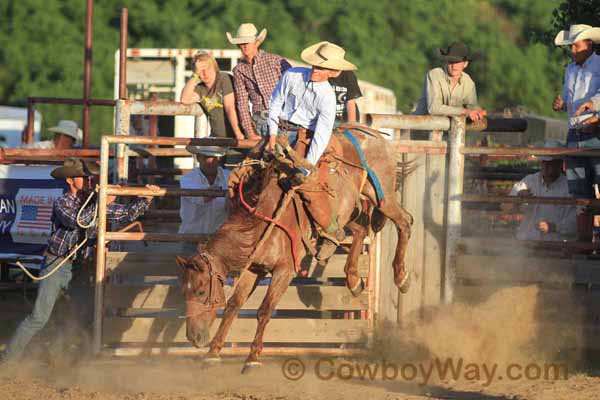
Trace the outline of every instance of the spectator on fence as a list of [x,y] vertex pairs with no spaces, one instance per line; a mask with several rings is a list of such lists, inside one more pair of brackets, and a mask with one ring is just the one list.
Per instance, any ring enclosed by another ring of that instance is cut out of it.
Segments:
[[[284,72],[291,66],[282,56],[267,53],[259,49],[267,34],[267,30],[263,29],[259,34],[255,26],[249,22],[240,25],[235,36],[226,33],[229,42],[238,46],[242,53],[242,57],[237,66],[233,69],[235,98],[238,114],[242,128],[248,139],[256,139],[269,136],[268,125],[268,114],[271,95]],[[252,108],[252,115],[249,111],[249,101]]]
[[58,125],[47,129],[49,132],[53,132],[54,136],[52,140],[41,141],[22,145],[21,148],[26,149],[59,149],[61,150],[70,149],[77,145],[80,145],[83,137],[81,129],[78,126],[76,122],[69,120],[60,120]]
[[[523,214],[523,218],[517,230],[516,237],[520,240],[535,240],[554,241],[574,238],[577,229],[576,220],[576,206],[532,203],[533,204],[523,204],[519,207]],[[511,196],[526,197],[570,197],[567,180],[563,173],[563,159],[555,156],[538,156],[541,168],[539,172],[528,175],[519,182],[514,185],[510,193]],[[547,140],[543,146],[549,148],[564,147],[559,140]],[[515,210],[513,203],[501,205],[504,211]]]
[[485,117],[486,112],[479,107],[475,84],[471,78],[464,70],[468,67],[469,63],[477,58],[478,54],[472,52],[464,43],[456,42],[451,44],[446,48],[438,48],[438,57],[444,62],[444,66],[432,69],[426,74],[421,95],[414,114],[419,115],[442,115],[446,116],[465,115],[472,121],[477,121]]
[[245,139],[240,128],[236,110],[232,79],[230,74],[221,71],[214,57],[207,52],[199,52],[193,57],[194,73],[183,89],[181,96],[181,101],[186,104],[197,103],[201,106],[209,121],[212,137]]
[[[362,93],[358,84],[357,77],[353,71],[336,71],[333,76],[327,80],[334,90],[336,97],[336,107],[335,126],[339,126],[341,123],[348,122],[352,123],[359,121],[359,113],[356,99],[362,97]],[[325,43],[324,41],[319,44]]]
[[[62,166],[54,169],[50,174],[56,179],[64,180],[68,187],[68,191],[54,202],[51,219],[52,223],[52,231],[45,253],[46,259],[39,275],[48,277],[40,282],[35,304],[32,313],[21,323],[12,337],[5,351],[0,357],[0,361],[12,361],[20,358],[29,342],[47,323],[61,291],[68,288],[78,264],[89,258],[92,253],[96,230],[95,222],[96,214],[95,201],[85,204],[91,189],[91,178],[99,172],[98,164],[75,158],[67,158]],[[107,196],[107,220],[120,224],[132,222],[147,210],[152,200],[152,196],[139,198],[128,205],[115,203],[116,196]],[[146,185],[150,190],[159,190],[156,186]],[[83,310],[88,314],[90,310]]]
[[[181,200],[180,212],[181,222],[179,233],[190,234],[212,234],[217,231],[229,215],[228,200],[224,197],[201,197],[183,196]],[[215,146],[187,146],[186,149],[196,157],[199,166],[181,178],[180,185],[182,189],[214,189],[227,190],[230,172],[219,165],[221,159],[226,153],[226,149]],[[197,248],[195,244],[183,245],[185,250],[193,251]]]
[[[554,42],[556,46],[570,46],[570,50],[572,61],[567,67],[565,73],[562,94],[557,95],[552,106],[554,111],[566,111],[569,118],[568,123],[567,146],[571,148],[600,148],[600,140],[597,136],[589,134],[589,121],[581,123],[592,115],[577,113],[587,101],[600,99],[600,57],[594,53],[593,44],[600,42],[600,28],[595,28],[588,25],[579,24],[570,26],[570,30],[563,30],[556,35]],[[595,198],[600,180],[600,158],[568,157],[566,161],[569,190],[574,197],[587,198]],[[591,210],[582,207],[578,209],[578,233],[580,238],[586,240],[591,239],[592,215]]]

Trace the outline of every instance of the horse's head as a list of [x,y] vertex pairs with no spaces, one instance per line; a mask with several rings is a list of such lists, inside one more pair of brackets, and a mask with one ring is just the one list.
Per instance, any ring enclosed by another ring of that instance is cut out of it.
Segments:
[[197,347],[203,347],[209,340],[209,330],[216,317],[217,309],[224,307],[225,301],[224,284],[226,277],[221,265],[207,255],[200,254],[186,258],[176,255],[176,261],[183,269],[182,291],[186,302],[186,330],[187,338]]

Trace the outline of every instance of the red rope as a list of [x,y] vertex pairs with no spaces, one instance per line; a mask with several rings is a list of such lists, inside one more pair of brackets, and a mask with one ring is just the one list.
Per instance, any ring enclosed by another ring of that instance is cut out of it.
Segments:
[[300,268],[300,264],[298,258],[296,248],[297,239],[295,234],[286,226],[275,220],[267,216],[261,214],[257,212],[255,207],[251,207],[245,200],[243,194],[243,180],[240,180],[239,184],[238,189],[240,200],[244,207],[252,214],[261,219],[265,221],[274,223],[277,226],[284,230],[290,239],[292,246],[292,253],[294,264],[294,272],[297,274]]

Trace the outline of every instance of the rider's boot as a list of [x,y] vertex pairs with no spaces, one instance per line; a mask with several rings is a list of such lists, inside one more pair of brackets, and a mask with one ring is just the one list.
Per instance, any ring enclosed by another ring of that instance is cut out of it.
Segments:
[[341,241],[345,240],[345,233],[343,229],[340,229],[336,218],[332,220],[332,225],[326,230],[320,229],[318,233],[322,240],[320,248],[315,256],[317,260],[322,263],[328,260],[335,252]]

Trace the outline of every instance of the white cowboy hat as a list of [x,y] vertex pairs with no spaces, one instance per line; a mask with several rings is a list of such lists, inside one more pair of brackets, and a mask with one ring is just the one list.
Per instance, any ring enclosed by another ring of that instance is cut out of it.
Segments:
[[219,158],[223,157],[227,153],[227,149],[222,147],[216,146],[203,146],[187,145],[186,148],[187,151],[193,154],[200,154],[209,157],[215,157]]
[[591,40],[595,43],[600,43],[600,28],[596,28],[588,25],[582,24],[578,24],[576,25],[571,25],[569,30],[564,30],[559,32],[556,36],[554,40],[555,45],[560,46],[569,45],[575,42],[587,39]]
[[80,143],[82,140],[82,130],[78,126],[76,122],[69,120],[60,120],[58,125],[54,127],[48,128],[48,131],[63,134],[71,137],[75,139],[76,143]]
[[[543,147],[546,148],[563,148],[565,147],[563,143],[559,140],[553,139],[548,139],[544,142]],[[536,158],[540,160],[540,161],[544,161],[563,160],[563,156],[553,155],[548,155],[546,156],[533,156]]]
[[345,51],[342,47],[326,41],[323,41],[310,46],[302,51],[301,56],[302,60],[311,65],[334,70],[355,70],[358,68],[355,65],[344,59]]
[[232,36],[230,32],[226,32],[226,35],[230,43],[235,45],[240,44],[249,43],[257,41],[261,44],[265,39],[267,34],[267,30],[263,28],[259,35],[255,24],[249,23],[244,23],[239,26],[237,31],[236,36]]

